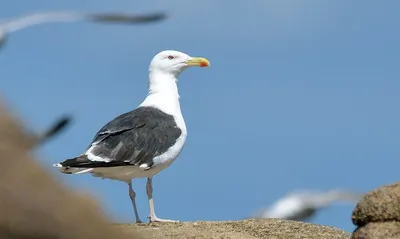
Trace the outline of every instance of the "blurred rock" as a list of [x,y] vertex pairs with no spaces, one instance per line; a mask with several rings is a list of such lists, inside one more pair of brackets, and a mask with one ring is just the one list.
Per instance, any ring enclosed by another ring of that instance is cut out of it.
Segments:
[[94,201],[86,196],[80,196],[76,193],[71,192],[58,183],[29,156],[32,143],[20,126],[20,122],[8,115],[3,105],[0,104],[0,225],[0,238],[5,239],[17,238],[24,239],[48,239],[52,238],[63,239],[120,239],[124,238],[137,239],[135,232],[131,230],[129,236],[113,227],[100,210]]
[[386,185],[367,193],[359,202],[355,208],[353,212],[352,219],[353,223],[358,226],[362,226],[370,222],[390,221],[393,220],[400,221],[400,183],[393,183],[395,184]]
[[400,222],[394,221],[390,221],[392,222],[383,222],[369,223],[366,225],[357,229],[353,234],[351,238],[352,239],[399,239],[400,237]]

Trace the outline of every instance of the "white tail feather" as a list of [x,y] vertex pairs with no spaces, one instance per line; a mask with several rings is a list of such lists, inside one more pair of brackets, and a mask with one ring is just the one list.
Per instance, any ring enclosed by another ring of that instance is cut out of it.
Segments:
[[90,172],[94,169],[93,168],[89,168],[75,173],[76,174],[81,174]]

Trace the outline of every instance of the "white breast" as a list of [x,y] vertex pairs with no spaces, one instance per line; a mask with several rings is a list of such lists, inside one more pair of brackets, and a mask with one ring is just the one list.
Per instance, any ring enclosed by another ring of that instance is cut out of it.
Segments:
[[176,140],[175,144],[171,147],[164,153],[154,158],[153,157],[154,166],[159,167],[163,169],[169,166],[179,155],[183,148],[186,141],[187,136],[187,132],[185,123],[183,118],[181,114],[174,116],[177,126],[181,129],[181,133],[180,137]]

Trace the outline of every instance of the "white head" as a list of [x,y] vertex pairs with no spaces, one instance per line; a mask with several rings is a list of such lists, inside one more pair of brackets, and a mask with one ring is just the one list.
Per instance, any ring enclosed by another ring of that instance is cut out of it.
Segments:
[[150,64],[149,71],[149,88],[147,98],[142,102],[141,106],[154,106],[169,114],[176,115],[180,114],[179,96],[177,84],[177,79],[180,73],[189,67],[193,66],[206,67],[210,65],[209,61],[205,58],[199,57],[192,57],[182,52],[171,50],[167,50],[159,53],[154,56]]
[[172,75],[177,78],[179,74],[189,67],[191,66],[208,67],[210,64],[208,60],[204,58],[200,57],[192,57],[182,52],[171,50],[165,50],[155,55],[151,61],[149,71],[152,73]]

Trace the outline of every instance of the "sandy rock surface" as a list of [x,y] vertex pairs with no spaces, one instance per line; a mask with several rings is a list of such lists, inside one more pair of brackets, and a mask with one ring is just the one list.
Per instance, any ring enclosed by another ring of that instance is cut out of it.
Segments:
[[299,222],[273,219],[263,219],[261,220],[224,221],[213,222],[211,221],[185,222],[179,223],[165,223],[159,224],[155,223],[133,224],[117,224],[117,227],[125,231],[137,232],[149,239],[207,239],[259,239],[261,238],[276,239],[350,239],[351,234],[335,228],[324,226]]

